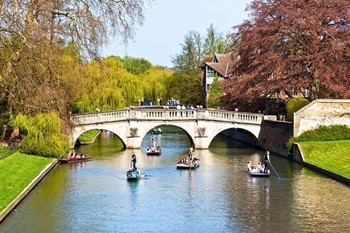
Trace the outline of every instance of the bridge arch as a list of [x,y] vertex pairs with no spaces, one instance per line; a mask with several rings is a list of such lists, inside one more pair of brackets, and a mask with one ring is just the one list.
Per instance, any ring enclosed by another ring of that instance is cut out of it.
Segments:
[[74,131],[71,135],[71,147],[73,148],[76,143],[78,139],[82,134],[91,130],[103,130],[108,131],[112,133],[118,137],[121,141],[124,147],[126,147],[126,143],[125,138],[123,141],[122,135],[121,133],[107,126],[103,127],[103,126],[98,127],[91,125],[93,126],[87,127],[76,127]]
[[209,133],[208,131],[208,148],[209,146],[216,136],[225,131],[227,131],[231,129],[234,130],[240,130],[246,132],[250,135],[256,139],[256,141],[259,141],[258,137],[260,130],[255,127],[251,127],[250,125],[238,124],[230,124],[222,123],[214,122],[216,123],[212,123],[211,128]]
[[155,125],[154,127],[147,129],[141,133],[143,134],[141,136],[140,134],[141,140],[141,141],[146,137],[147,133],[156,128],[161,128],[163,126],[171,126],[179,128],[185,132],[185,133],[188,137],[190,141],[191,146],[192,145],[194,144],[194,140],[192,136],[189,131],[186,128],[185,129],[183,125],[174,123],[170,123],[166,124],[162,123],[162,124]]
[[147,133],[154,128],[161,125],[170,125],[178,127],[184,130],[188,135],[192,143],[199,149],[207,149],[210,143],[217,134],[229,128],[241,128],[250,132],[257,138],[261,128],[261,124],[263,120],[263,114],[248,113],[217,110],[197,109],[184,110],[164,108],[154,108],[128,109],[113,111],[85,114],[72,115],[71,120],[73,124],[71,136],[71,141],[73,146],[78,137],[81,133],[91,129],[109,130],[118,136],[126,147],[134,149],[140,148],[143,139]]
[[209,147],[213,141],[219,134],[223,134],[226,136],[231,138],[231,139],[240,141],[251,144],[251,145],[260,146],[261,143],[260,142],[257,136],[255,135],[250,131],[246,129],[242,128],[228,127],[224,127],[226,128],[223,128],[209,139]]

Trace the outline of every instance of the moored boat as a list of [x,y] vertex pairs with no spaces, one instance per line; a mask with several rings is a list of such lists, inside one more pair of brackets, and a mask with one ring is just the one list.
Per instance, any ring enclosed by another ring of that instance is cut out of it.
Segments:
[[93,159],[89,156],[88,156],[81,154],[76,154],[78,155],[71,156],[68,158],[62,158],[58,160],[62,163],[70,163],[81,162],[90,161]]
[[185,158],[181,159],[181,160],[177,162],[176,167],[179,169],[193,169],[198,168],[200,164],[199,159],[195,158],[194,157],[192,161],[190,161],[186,158]]

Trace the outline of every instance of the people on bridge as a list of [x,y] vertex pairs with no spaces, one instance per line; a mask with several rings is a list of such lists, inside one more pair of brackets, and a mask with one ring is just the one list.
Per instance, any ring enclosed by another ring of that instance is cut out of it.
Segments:
[[131,158],[132,164],[132,168],[133,170],[137,170],[136,165],[136,163],[137,161],[135,152],[133,150],[132,155],[132,160]]
[[269,150],[267,150],[265,155],[264,158],[264,173],[268,173],[269,159],[270,161],[269,156],[269,152],[270,154]]

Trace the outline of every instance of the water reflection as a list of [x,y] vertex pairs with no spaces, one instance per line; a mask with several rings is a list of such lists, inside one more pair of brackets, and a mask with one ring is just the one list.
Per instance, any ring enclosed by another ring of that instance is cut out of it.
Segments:
[[[270,178],[250,177],[246,170],[246,163],[250,160],[256,162],[261,161],[264,153],[237,142],[233,148],[227,140],[223,142],[221,136],[214,139],[210,150],[196,150],[194,156],[201,160],[200,168],[193,170],[176,170],[176,162],[187,153],[190,143],[189,138],[178,130],[170,129],[168,134],[164,128],[160,139],[164,153],[160,156],[146,156],[147,139],[143,141],[143,147],[136,151],[138,168],[147,177],[136,182],[127,182],[126,173],[131,161],[131,150],[119,151],[116,147],[118,138],[107,136],[113,142],[105,142],[101,139],[95,144],[77,149],[89,155],[102,151],[107,153],[102,155],[97,154],[93,161],[79,164],[57,166],[18,207],[18,212],[13,214],[0,225],[1,232],[43,232],[195,232],[339,232],[349,229],[350,203],[350,195],[349,188],[280,157],[271,155],[271,160],[280,178],[272,173]],[[94,149],[102,145],[108,148]]]

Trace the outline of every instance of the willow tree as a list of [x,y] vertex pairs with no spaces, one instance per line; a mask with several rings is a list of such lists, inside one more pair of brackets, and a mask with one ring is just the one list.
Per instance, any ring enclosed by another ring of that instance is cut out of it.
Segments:
[[230,79],[225,84],[225,90],[232,103],[238,100],[258,98],[265,98],[274,93],[284,93],[290,96],[297,92],[312,100],[318,98],[350,98],[350,85],[350,1],[344,0],[254,0],[248,9],[251,17],[240,25],[236,27],[233,36],[239,43],[237,54],[239,59]]
[[60,120],[59,116],[57,112],[52,111],[47,113],[38,114],[34,117],[29,117],[19,114],[12,121],[13,126],[20,128],[26,135],[20,144],[21,151],[25,153],[39,155],[49,157],[59,157],[65,154],[69,147],[69,141],[68,137],[61,134],[60,124]]
[[74,42],[85,57],[98,57],[101,46],[105,44],[112,35],[118,35],[125,40],[131,36],[136,25],[141,24],[144,20],[144,0],[125,0],[115,1],[93,0],[74,0],[70,1],[62,0],[20,0],[16,1],[10,0],[1,0],[0,5],[0,88],[0,100],[6,100],[10,112],[14,114],[21,112],[25,114],[34,115],[41,112],[47,112],[53,109],[58,110],[62,113],[66,109],[65,104],[69,95],[69,89],[65,88],[62,78],[63,70],[56,66],[61,48],[69,43]]
[[[80,87],[82,94],[78,99],[76,106],[76,111],[81,113],[84,112],[91,112],[99,109],[103,111],[108,110],[112,110],[126,107],[134,104],[139,96],[143,96],[140,92],[141,81],[139,77],[128,72],[125,68],[121,58],[114,56],[98,61],[95,60],[91,61],[85,65],[83,70],[85,79],[81,81]],[[103,66],[100,65],[102,61]]]

